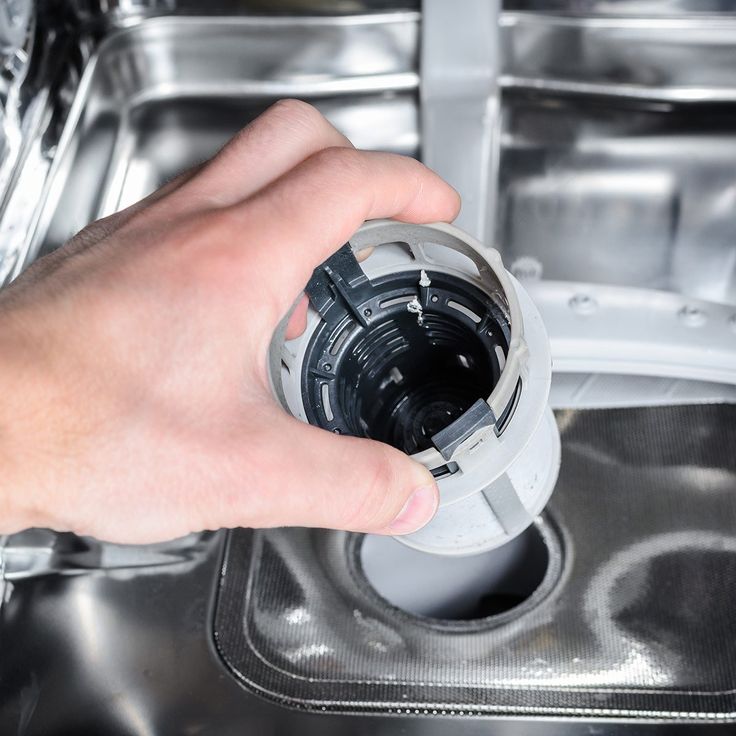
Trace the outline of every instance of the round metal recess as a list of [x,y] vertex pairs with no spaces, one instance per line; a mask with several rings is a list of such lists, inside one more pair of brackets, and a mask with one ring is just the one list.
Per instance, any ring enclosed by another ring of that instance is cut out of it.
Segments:
[[400,542],[426,552],[449,555],[473,554],[500,546],[524,531],[543,508],[553,489],[559,469],[560,449],[558,429],[547,403],[551,376],[549,344],[541,317],[523,288],[503,267],[498,251],[483,248],[471,236],[448,224],[411,225],[390,221],[367,222],[340,250],[316,269],[306,289],[310,301],[305,332],[296,340],[284,341],[285,321],[274,337],[270,352],[270,375],[275,395],[295,417],[334,432],[377,439],[405,451],[432,471],[440,490],[440,508],[431,523],[414,534],[397,537]]

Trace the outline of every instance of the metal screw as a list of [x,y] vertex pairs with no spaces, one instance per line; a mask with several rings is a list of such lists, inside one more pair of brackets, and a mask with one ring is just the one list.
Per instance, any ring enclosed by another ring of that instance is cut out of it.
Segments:
[[331,371],[332,367],[330,363],[326,363],[323,365],[323,369],[328,372]]
[[431,300],[433,303],[437,303],[439,300],[439,298],[436,294],[431,296]]
[[583,315],[589,315],[596,311],[598,306],[596,301],[589,295],[580,293],[573,296],[568,303],[570,308],[578,314]]
[[363,312],[365,317],[369,317],[372,315],[372,311],[370,308],[366,308]]
[[685,305],[678,311],[678,317],[681,323],[689,327],[698,327],[704,324],[707,320],[707,314],[702,310],[697,307],[690,305]]

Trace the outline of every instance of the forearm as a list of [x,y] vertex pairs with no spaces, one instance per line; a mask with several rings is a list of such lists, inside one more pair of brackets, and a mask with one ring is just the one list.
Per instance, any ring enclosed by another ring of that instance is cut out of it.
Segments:
[[0,493],[0,534],[14,533],[30,527],[50,525],[52,520],[43,499],[46,494],[44,487],[52,473],[41,460],[40,447],[45,442],[42,431],[44,410],[42,397],[50,392],[44,385],[43,368],[31,353],[28,342],[21,336],[17,317],[0,301]]

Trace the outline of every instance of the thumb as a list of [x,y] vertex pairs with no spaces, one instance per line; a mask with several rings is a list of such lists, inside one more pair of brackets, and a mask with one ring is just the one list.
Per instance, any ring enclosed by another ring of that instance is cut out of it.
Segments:
[[[248,521],[249,526],[305,526],[399,535],[414,532],[430,521],[439,506],[438,488],[430,472],[405,454],[385,444],[372,440],[336,435],[278,412],[277,420],[268,422],[268,428],[258,440],[256,483],[258,524]],[[252,498],[248,504],[252,513],[254,506]]]

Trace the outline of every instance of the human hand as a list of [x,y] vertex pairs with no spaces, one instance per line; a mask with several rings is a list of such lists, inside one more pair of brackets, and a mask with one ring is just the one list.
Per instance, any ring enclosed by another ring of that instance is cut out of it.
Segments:
[[[413,223],[453,220],[460,206],[456,192],[420,163],[397,155],[359,152],[312,107],[294,100],[277,104],[237,135],[217,156],[124,211],[91,224],[60,249],[35,263],[0,295],[0,532],[13,532],[29,526],[44,526],[126,543],[155,542],[203,529],[239,526],[263,527],[297,525],[399,534],[412,532],[428,521],[437,507],[437,490],[430,473],[398,450],[371,440],[337,436],[289,417],[272,396],[267,375],[267,351],[273,331],[304,287],[314,268],[348,239],[364,220],[387,216]],[[288,328],[292,336],[302,329],[306,306],[303,299]]]

